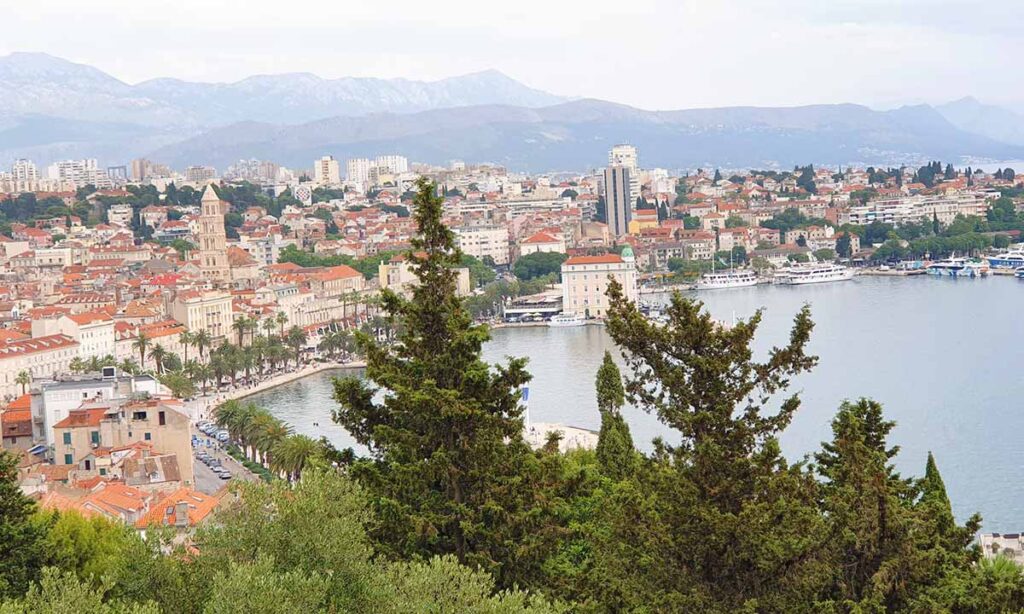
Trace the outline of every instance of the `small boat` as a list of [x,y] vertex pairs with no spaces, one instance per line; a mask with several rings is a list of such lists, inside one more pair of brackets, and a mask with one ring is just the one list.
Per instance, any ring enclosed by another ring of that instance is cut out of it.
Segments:
[[1018,247],[996,255],[987,257],[986,259],[990,267],[995,269],[1006,268],[1010,268],[1016,270],[1024,266],[1024,248]]
[[1024,279],[1024,266],[1023,266],[1016,269],[1014,274],[1016,278],[1020,279]]
[[952,257],[929,264],[927,268],[929,274],[939,276],[962,277],[974,278],[987,276],[989,271],[989,265],[986,263],[975,262],[962,257],[958,257],[952,256]]
[[799,285],[837,281],[851,280],[855,273],[854,269],[835,264],[798,264],[776,273],[773,279],[773,283],[787,285]]
[[553,316],[547,323],[549,327],[566,327],[581,326],[586,323],[584,319],[578,315],[564,314],[564,313]]
[[695,287],[699,290],[705,290],[744,287],[755,286],[758,282],[758,278],[756,272],[752,270],[729,270],[729,271],[717,273],[713,272],[703,274],[697,282]]

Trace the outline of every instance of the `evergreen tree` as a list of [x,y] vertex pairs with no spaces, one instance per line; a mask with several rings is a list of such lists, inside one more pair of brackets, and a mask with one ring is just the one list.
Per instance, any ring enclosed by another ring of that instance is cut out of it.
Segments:
[[760,313],[727,329],[713,320],[700,303],[675,294],[666,312],[669,321],[665,325],[649,322],[624,295],[620,284],[611,283],[608,331],[623,351],[632,375],[625,379],[629,398],[678,433],[678,444],[656,441],[653,458],[602,507],[607,530],[596,532],[594,583],[600,599],[610,611],[793,611],[807,608],[814,598],[814,579],[822,573],[813,551],[822,540],[823,522],[816,509],[814,476],[801,465],[789,465],[781,454],[776,438],[799,407],[798,396],[789,396],[775,412],[765,405],[782,395],[791,377],[812,368],[817,358],[804,353],[813,325],[806,307],[797,315],[788,345],[773,350],[765,363],[754,362],[750,345],[761,319]]
[[602,365],[597,372],[596,381],[596,390],[598,407],[601,417],[601,427],[596,450],[596,456],[603,474],[618,481],[631,474],[636,464],[636,454],[629,429],[620,411],[625,401],[625,394],[619,370],[612,358],[611,353],[606,350]]
[[44,544],[46,526],[32,519],[35,503],[21,492],[18,482],[18,456],[0,449],[0,599],[7,597],[18,597],[24,594],[30,583],[38,578],[45,558]]
[[461,562],[492,572],[504,587],[523,580],[553,540],[546,533],[538,490],[544,487],[539,461],[524,441],[519,388],[529,380],[524,359],[513,359],[506,365],[493,368],[481,360],[481,348],[490,336],[485,326],[475,324],[456,293],[456,271],[461,258],[452,233],[442,222],[442,203],[433,184],[421,178],[413,209],[418,231],[410,254],[419,283],[413,287],[411,301],[387,290],[382,293],[382,306],[390,321],[402,324],[397,343],[384,347],[366,333],[357,333],[358,344],[367,358],[366,380],[351,378],[335,380],[335,398],[340,404],[333,418],[371,451],[371,458],[355,464],[351,472],[368,489],[375,515],[370,531],[384,554],[400,558],[452,554]]
[[713,178],[713,183],[716,184],[720,181],[721,181],[722,177],[720,170],[716,168]]

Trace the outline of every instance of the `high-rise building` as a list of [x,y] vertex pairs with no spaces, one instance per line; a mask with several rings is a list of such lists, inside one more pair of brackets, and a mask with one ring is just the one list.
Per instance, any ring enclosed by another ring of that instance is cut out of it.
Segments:
[[200,269],[204,278],[216,284],[224,284],[230,280],[230,267],[227,254],[224,218],[226,206],[219,198],[211,184],[208,184],[201,200],[201,214],[199,218],[199,231],[198,235],[199,245]]
[[639,172],[638,151],[635,146],[627,144],[614,145],[609,152],[609,166],[622,166],[628,168],[630,172],[630,196],[631,206],[634,206],[641,194],[639,178]]
[[631,198],[630,188],[632,177],[630,169],[626,166],[610,166],[604,170],[604,190],[606,218],[610,233],[616,237],[627,234],[630,220],[632,219],[632,211],[634,202]]
[[73,182],[77,187],[92,184],[98,187],[108,187],[110,183],[105,171],[99,169],[97,159],[83,159],[79,160],[65,160],[56,162],[50,165],[47,170],[48,178],[56,180]]
[[378,169],[378,173],[385,172],[380,169],[387,169],[386,173],[397,174],[408,172],[408,160],[404,156],[396,155],[379,156],[375,159],[374,164]]
[[134,181],[143,181],[150,176],[151,165],[148,159],[134,159],[131,163],[131,171],[130,178]]
[[369,179],[371,167],[375,166],[371,160],[364,158],[347,159],[346,168],[346,180],[354,182],[366,183]]
[[333,186],[341,183],[339,162],[329,155],[322,157],[314,163],[314,173],[316,183],[321,186]]
[[16,159],[12,166],[12,177],[14,181],[35,181],[39,179],[38,171],[36,166],[32,161],[25,159]]

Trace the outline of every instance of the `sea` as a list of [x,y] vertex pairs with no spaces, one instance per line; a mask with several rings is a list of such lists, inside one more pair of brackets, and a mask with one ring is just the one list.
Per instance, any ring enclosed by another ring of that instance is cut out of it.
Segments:
[[[962,520],[975,512],[982,513],[984,531],[1009,532],[1024,531],[1024,281],[1009,277],[973,279],[859,276],[850,281],[798,286],[760,286],[691,293],[718,319],[731,322],[763,310],[763,320],[755,341],[755,357],[763,359],[772,347],[786,343],[794,314],[805,304],[810,305],[815,327],[809,349],[821,360],[813,371],[795,378],[789,389],[802,399],[801,408],[780,438],[784,454],[794,462],[814,453],[830,435],[830,422],[843,399],[871,398],[883,404],[888,418],[896,422],[890,441],[901,448],[895,466],[904,476],[922,476],[928,451],[934,452],[956,515]],[[606,349],[622,362],[614,343],[601,325],[566,328],[503,328],[494,330],[484,352],[487,362],[502,362],[513,356],[527,356],[533,378],[529,385],[528,420],[597,429],[600,423],[594,392],[594,378]],[[340,447],[357,447],[351,437],[332,421],[332,377],[360,374],[340,371],[323,373],[255,395],[251,400],[267,408],[299,432],[329,439]],[[640,409],[628,406],[623,410],[638,448],[648,451],[655,436],[673,441],[674,432]]]

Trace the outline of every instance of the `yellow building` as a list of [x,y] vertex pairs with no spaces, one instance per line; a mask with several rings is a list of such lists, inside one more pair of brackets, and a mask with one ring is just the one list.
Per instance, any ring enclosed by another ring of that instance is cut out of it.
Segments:
[[218,285],[228,283],[230,279],[230,264],[228,259],[224,223],[224,217],[227,207],[225,203],[219,199],[211,184],[207,186],[201,201],[201,213],[198,220],[199,230],[197,237],[199,244],[200,269],[204,278]]
[[191,332],[205,330],[211,338],[217,339],[230,335],[233,319],[232,298],[229,292],[219,290],[209,291],[202,291],[188,290],[177,293],[170,302],[167,309],[172,318],[181,323]]

